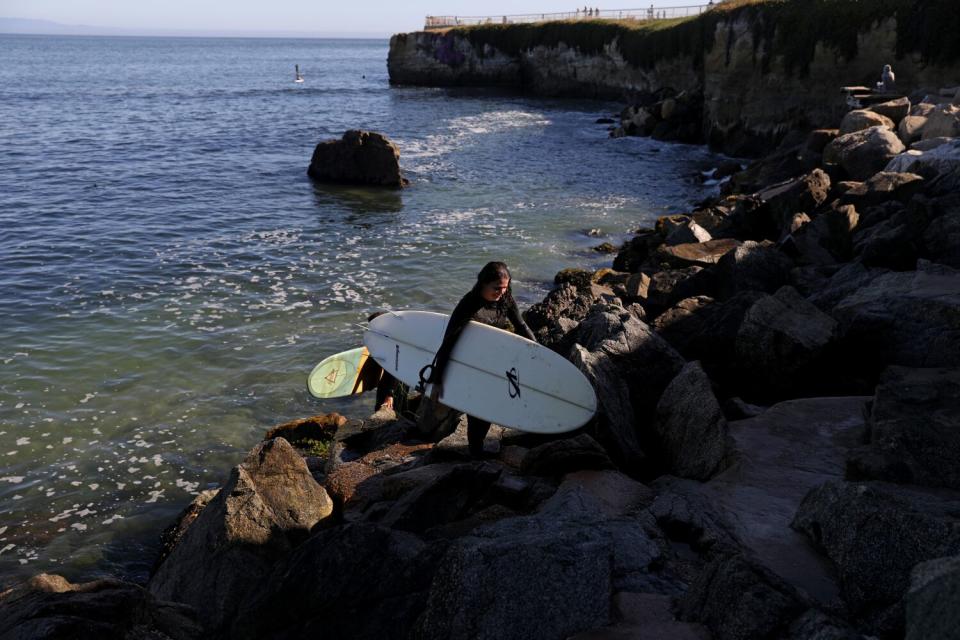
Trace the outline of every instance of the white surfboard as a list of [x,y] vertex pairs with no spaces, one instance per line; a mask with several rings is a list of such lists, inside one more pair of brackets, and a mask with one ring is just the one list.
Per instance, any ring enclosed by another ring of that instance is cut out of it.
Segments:
[[[509,332],[471,321],[463,331],[454,348],[443,379],[443,395],[438,399],[445,405],[499,425],[536,433],[560,433],[578,428],[591,419],[596,411],[596,395],[589,381],[571,362],[545,347]],[[402,311],[383,314],[370,322],[364,336],[364,344],[373,359],[396,378],[412,386],[418,385],[420,369],[432,362],[442,340],[449,316],[437,313],[417,311]]]

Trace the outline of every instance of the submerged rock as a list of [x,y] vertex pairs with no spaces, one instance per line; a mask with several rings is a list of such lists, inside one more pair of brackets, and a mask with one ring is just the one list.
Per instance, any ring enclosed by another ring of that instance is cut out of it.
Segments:
[[396,145],[380,133],[358,130],[346,131],[340,140],[330,140],[319,143],[315,148],[308,170],[308,175],[315,180],[325,182],[395,187],[402,187],[410,183],[401,174],[399,163],[400,152]]

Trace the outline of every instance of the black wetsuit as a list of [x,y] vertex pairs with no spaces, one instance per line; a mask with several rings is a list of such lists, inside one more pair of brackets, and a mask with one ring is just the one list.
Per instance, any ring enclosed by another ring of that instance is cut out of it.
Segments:
[[[445,332],[443,341],[437,353],[431,380],[442,382],[444,372],[453,348],[463,330],[471,320],[513,332],[534,341],[535,336],[523,320],[511,295],[507,292],[498,302],[487,302],[476,288],[467,293],[455,307]],[[479,455],[483,449],[483,443],[491,423],[468,415],[468,442],[471,453]]]

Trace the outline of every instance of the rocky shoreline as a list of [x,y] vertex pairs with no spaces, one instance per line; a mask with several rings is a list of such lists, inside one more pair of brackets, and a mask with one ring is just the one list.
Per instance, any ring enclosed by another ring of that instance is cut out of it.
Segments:
[[[671,99],[674,111],[695,113],[696,118],[682,118],[683,129],[665,125],[669,139],[708,144],[713,148],[736,157],[763,155],[791,132],[834,126],[848,109],[839,87],[857,83],[873,87],[886,64],[893,63],[900,86],[944,86],[960,78],[960,49],[957,45],[957,12],[953,0],[859,0],[855,2],[785,2],[770,0],[723,0],[693,18],[662,21],[569,20],[529,24],[488,24],[400,34],[392,36],[387,64],[392,84],[437,87],[507,87],[531,95],[608,99],[643,106],[655,100]],[[656,121],[647,122],[646,112],[636,125],[655,127]]]
[[823,639],[956,637],[960,560],[960,106],[933,98],[913,104],[906,98],[849,113],[837,129],[787,137],[776,151],[732,176],[720,195],[684,215],[663,217],[621,246],[610,268],[594,272],[571,268],[558,274],[554,291],[524,314],[540,340],[578,365],[597,388],[600,410],[595,420],[577,432],[547,438],[494,427],[483,461],[469,458],[464,423],[437,442],[414,436],[412,419],[385,410],[362,422],[331,414],[278,426],[235,468],[222,489],[201,494],[164,535],[164,550],[146,586],[111,579],[74,586],[59,576],[42,575],[0,594],[0,638],[497,638],[758,638]]

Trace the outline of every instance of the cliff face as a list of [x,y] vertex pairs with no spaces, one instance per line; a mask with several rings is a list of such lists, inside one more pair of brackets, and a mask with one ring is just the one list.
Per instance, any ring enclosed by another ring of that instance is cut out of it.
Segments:
[[[884,64],[893,64],[901,91],[960,85],[960,65],[953,49],[931,48],[934,11],[943,1],[933,0],[919,25],[905,23],[912,7],[878,3],[868,13],[823,17],[822,33],[817,16],[790,13],[782,3],[757,4],[726,12],[712,11],[690,21],[655,30],[594,22],[509,25],[396,35],[391,39],[388,67],[392,83],[434,86],[510,86],[536,95],[602,98],[632,102],[635,96],[661,91],[698,93],[704,97],[703,129],[711,145],[735,154],[757,152],[782,138],[790,130],[833,126],[847,109],[841,85],[874,85]],[[836,20],[846,20],[842,29],[836,27]]]
[[705,100],[704,123],[709,141],[715,146],[728,149],[759,147],[776,142],[791,130],[833,127],[849,109],[840,87],[852,85],[874,86],[884,65],[891,64],[896,70],[898,89],[908,93],[924,86],[933,89],[960,84],[960,65],[928,65],[916,52],[897,57],[897,21],[892,18],[881,21],[856,36],[856,56],[846,56],[821,42],[816,43],[806,69],[791,68],[788,57],[757,33],[757,15],[742,14],[717,25],[715,44],[704,56],[702,81]]
[[537,45],[516,54],[504,53],[491,44],[477,45],[462,33],[453,30],[447,33],[423,32],[395,35],[391,38],[388,59],[388,69],[392,84],[428,86],[470,86],[515,87],[538,95],[619,99],[636,92],[652,92],[662,87],[670,87],[678,90],[699,90],[702,84],[702,74],[696,70],[693,60],[689,55],[658,60],[650,70],[629,63],[622,54],[616,37],[604,45],[601,52],[585,54],[575,45],[560,42],[553,46]]

